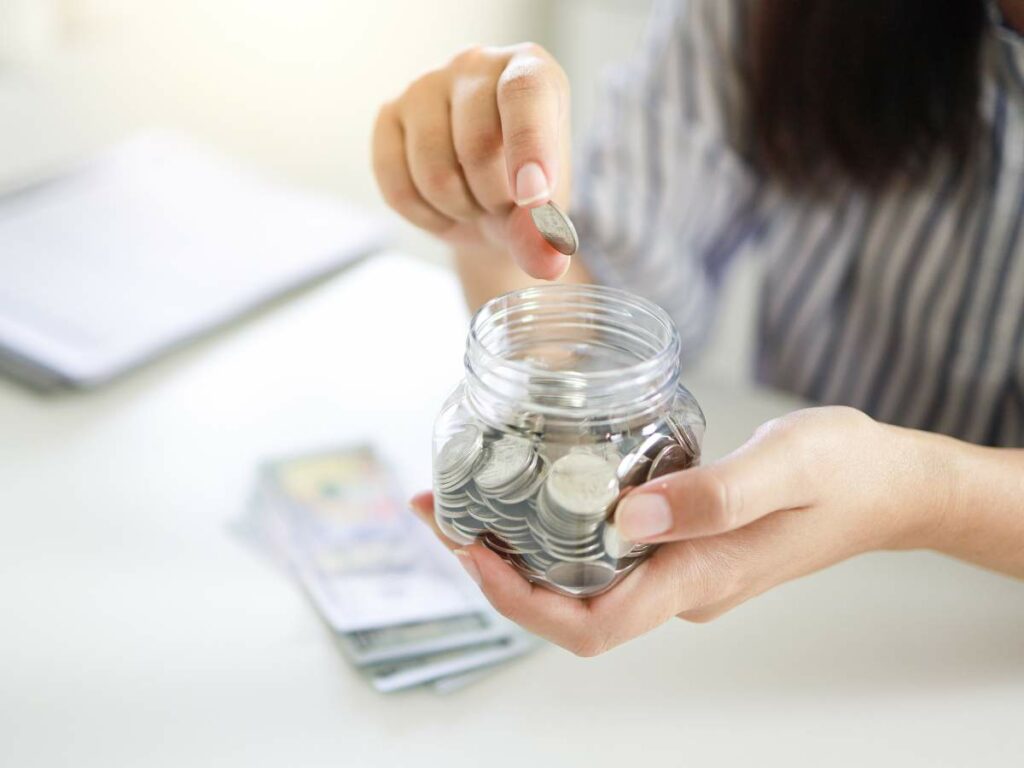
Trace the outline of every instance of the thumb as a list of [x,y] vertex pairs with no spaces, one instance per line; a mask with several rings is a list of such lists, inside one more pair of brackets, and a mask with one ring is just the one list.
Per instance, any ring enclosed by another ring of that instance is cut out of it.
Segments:
[[761,428],[749,442],[716,463],[669,474],[641,486],[621,500],[615,513],[619,534],[631,541],[660,542],[718,535],[741,527],[774,512],[805,507],[814,502],[814,486],[804,462],[804,452],[794,448],[794,436],[784,437],[779,430]]
[[556,280],[563,276],[570,266],[571,257],[561,253],[551,246],[539,233],[527,209],[516,207],[507,215],[505,239],[506,246],[512,258],[522,270],[532,277],[545,280]]

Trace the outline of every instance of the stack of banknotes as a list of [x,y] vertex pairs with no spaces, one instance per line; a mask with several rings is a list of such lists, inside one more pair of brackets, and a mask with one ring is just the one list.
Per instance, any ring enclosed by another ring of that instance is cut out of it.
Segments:
[[248,541],[285,568],[298,581],[348,657],[378,691],[391,692],[423,685],[443,694],[472,683],[500,665],[535,648],[539,642],[496,613],[450,555],[408,509],[387,468],[368,447],[361,446],[269,462],[260,469],[250,506],[235,530]]

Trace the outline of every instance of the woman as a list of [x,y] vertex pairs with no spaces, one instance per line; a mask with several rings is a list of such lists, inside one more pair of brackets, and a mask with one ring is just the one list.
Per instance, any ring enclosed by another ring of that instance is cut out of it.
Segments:
[[[929,548],[1024,579],[1024,381],[1024,36],[1024,0],[868,1],[845,3],[810,0],[677,0],[658,7],[644,55],[611,89],[579,178],[570,178],[568,84],[558,64],[537,45],[470,49],[417,81],[381,111],[374,138],[374,168],[386,200],[408,220],[451,243],[470,305],[537,279],[606,282],[646,295],[674,315],[691,355],[709,324],[722,271],[740,253],[756,253],[766,264],[759,322],[759,379],[833,406],[800,411],[762,426],[747,444],[717,463],[669,476],[632,492],[616,512],[620,531],[629,538],[665,544],[621,585],[599,598],[580,602],[532,586],[483,546],[455,550],[460,560],[500,612],[583,656],[598,653],[676,616],[702,622],[773,586],[869,550]],[[528,209],[551,200],[567,203],[571,181],[583,253],[571,261],[544,244],[530,223]],[[430,521],[431,496],[422,493],[413,506]]]

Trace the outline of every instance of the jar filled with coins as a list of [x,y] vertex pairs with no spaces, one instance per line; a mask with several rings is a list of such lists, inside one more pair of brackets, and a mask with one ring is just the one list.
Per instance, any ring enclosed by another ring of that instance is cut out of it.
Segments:
[[616,503],[632,489],[654,478],[699,464],[705,421],[696,400],[680,383],[680,339],[672,320],[659,306],[625,291],[597,286],[553,285],[523,289],[498,297],[482,307],[472,319],[465,352],[465,378],[444,404],[434,427],[433,476],[436,522],[446,536],[463,545],[478,541],[503,557],[528,579],[570,596],[593,596],[611,588],[652,552],[652,545],[630,542],[618,534],[615,522]]

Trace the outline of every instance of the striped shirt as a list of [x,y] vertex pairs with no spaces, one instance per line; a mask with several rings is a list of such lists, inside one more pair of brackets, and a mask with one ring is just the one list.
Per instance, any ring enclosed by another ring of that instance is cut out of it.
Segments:
[[978,443],[1024,447],[1024,91],[1024,40],[993,18],[984,42],[981,99],[983,146],[972,166],[958,176],[947,161],[936,161],[923,182],[896,182],[877,194],[841,184],[830,198],[812,200],[791,196],[753,167],[743,138],[744,104],[739,69],[743,8],[737,0],[667,0],[658,4],[643,53],[611,83],[578,179],[573,208],[587,266],[598,281],[624,287],[660,303],[677,321],[688,359],[697,354],[713,320],[717,294],[729,263],[753,255],[765,264],[757,326],[758,380],[822,403],[853,405],[883,421],[950,434]]

